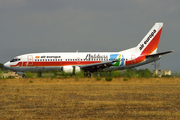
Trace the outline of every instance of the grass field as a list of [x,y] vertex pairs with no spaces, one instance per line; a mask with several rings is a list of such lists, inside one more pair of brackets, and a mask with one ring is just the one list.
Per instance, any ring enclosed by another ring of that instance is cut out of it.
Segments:
[[0,119],[83,119],[93,119],[97,120],[110,119],[180,119],[180,78],[155,78],[143,79],[131,78],[126,81],[122,78],[115,78],[110,82],[105,81],[105,78],[103,78],[99,81],[95,78],[71,78],[65,79],[35,78],[27,79],[0,79]]

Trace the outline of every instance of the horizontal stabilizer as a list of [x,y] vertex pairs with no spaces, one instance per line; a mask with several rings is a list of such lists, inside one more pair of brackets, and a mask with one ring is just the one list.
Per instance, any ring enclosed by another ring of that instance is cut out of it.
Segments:
[[159,53],[148,55],[147,54],[146,58],[150,57],[154,57],[167,54],[170,53],[174,52],[173,51],[173,50],[169,51]]

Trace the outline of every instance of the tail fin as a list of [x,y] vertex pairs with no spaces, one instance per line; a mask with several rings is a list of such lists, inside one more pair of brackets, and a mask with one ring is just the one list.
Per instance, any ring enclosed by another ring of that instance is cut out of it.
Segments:
[[157,50],[159,42],[162,29],[163,25],[163,23],[155,23],[155,24],[147,34],[142,40],[136,47],[136,50],[135,51],[139,53],[141,53],[141,55],[147,55],[154,54],[158,51]]

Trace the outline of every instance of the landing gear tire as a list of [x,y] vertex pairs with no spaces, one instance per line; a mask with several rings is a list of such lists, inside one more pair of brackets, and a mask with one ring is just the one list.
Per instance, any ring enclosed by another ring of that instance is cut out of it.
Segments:
[[42,72],[38,72],[38,77],[42,77]]
[[26,78],[26,77],[23,73],[22,78]]
[[83,76],[87,77],[91,77],[91,73],[88,72],[83,74],[85,75]]
[[85,72],[84,74],[85,78],[87,75]]
[[89,73],[88,72],[87,77],[91,77],[91,73]]

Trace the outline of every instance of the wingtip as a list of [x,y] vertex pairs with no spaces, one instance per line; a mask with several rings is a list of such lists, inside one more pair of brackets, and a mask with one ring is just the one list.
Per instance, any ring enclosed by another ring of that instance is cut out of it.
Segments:
[[174,50],[170,50],[169,53],[175,52],[174,51]]

